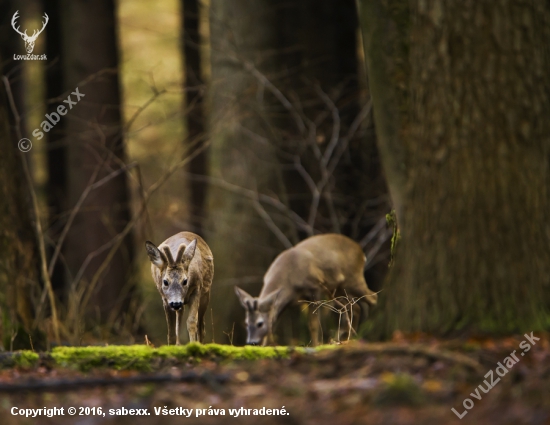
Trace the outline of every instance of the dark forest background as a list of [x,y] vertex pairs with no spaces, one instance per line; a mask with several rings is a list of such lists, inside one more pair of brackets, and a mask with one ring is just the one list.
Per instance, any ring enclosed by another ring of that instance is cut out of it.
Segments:
[[[518,0],[479,2],[352,0],[163,0],[152,3],[144,0],[0,0],[0,294],[1,334],[4,348],[46,347],[53,343],[143,342],[144,334],[156,344],[163,344],[166,332],[162,303],[152,280],[143,242],[148,239],[158,243],[183,229],[203,235],[214,253],[215,273],[211,302],[206,317],[207,341],[241,344],[244,340],[243,312],[232,290],[235,284],[255,295],[260,291],[263,273],[278,253],[311,235],[330,232],[345,234],[360,243],[367,257],[365,275],[370,288],[380,292],[380,304],[364,335],[383,339],[397,330],[445,335],[467,332],[501,333],[549,328],[550,226],[546,218],[550,205],[550,10],[545,2]],[[47,55],[47,61],[16,61],[13,56],[25,53],[23,39],[11,28],[12,15],[19,9],[21,29],[40,29],[43,12],[50,18],[32,53]],[[77,88],[86,95],[39,141],[31,133]],[[306,333],[298,308],[285,314],[278,326],[280,342],[300,343]],[[395,260],[389,269],[391,237],[398,226]],[[23,136],[32,140],[32,150],[24,154],[16,148]],[[397,218],[394,226],[385,218],[393,209]]]

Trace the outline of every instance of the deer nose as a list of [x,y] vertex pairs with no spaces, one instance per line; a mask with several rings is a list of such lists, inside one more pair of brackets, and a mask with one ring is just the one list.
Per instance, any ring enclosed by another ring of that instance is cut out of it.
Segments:
[[169,304],[172,309],[175,310],[180,310],[182,308],[183,304],[182,302],[170,302]]
[[246,345],[258,346],[257,345],[259,344],[256,342],[247,341]]

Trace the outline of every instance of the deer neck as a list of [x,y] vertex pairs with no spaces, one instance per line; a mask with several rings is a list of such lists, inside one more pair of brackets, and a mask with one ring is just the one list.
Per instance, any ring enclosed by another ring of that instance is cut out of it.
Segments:
[[291,293],[286,291],[282,291],[277,298],[273,303],[272,308],[271,306],[269,325],[270,323],[270,331],[272,332],[274,328],[274,325],[276,321],[285,308],[293,301],[294,297],[293,293]]

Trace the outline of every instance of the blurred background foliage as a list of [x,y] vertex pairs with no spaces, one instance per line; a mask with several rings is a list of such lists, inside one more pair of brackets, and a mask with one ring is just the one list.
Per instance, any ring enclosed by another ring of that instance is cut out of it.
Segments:
[[[91,191],[74,215],[51,275],[58,310],[62,342],[77,344],[107,340],[123,342],[141,341],[145,333],[156,344],[164,343],[165,325],[161,301],[151,278],[143,243],[147,238],[158,244],[177,231],[188,230],[203,234],[214,251],[216,274],[212,299],[207,316],[207,341],[243,343],[243,314],[232,291],[236,283],[252,293],[259,292],[264,271],[279,252],[287,247],[269,226],[281,228],[287,243],[295,243],[313,233],[341,230],[358,240],[369,238],[363,247],[375,257],[367,275],[370,286],[379,289],[387,267],[389,233],[381,222],[389,207],[376,155],[371,108],[360,111],[369,102],[355,1],[339,6],[329,0],[315,6],[311,2],[264,4],[242,1],[233,3],[162,0],[152,5],[146,1],[100,1],[95,6],[59,1],[3,1],[4,14],[3,31],[10,45],[2,56],[4,75],[8,76],[21,118],[21,132],[28,137],[73,89],[66,80],[71,79],[86,96],[80,105],[99,101],[109,108],[116,97],[101,94],[106,79],[110,91],[119,89],[121,119],[106,123],[101,130],[122,126],[124,145],[119,158],[130,167],[125,184],[117,189],[109,182]],[[27,157],[39,203],[39,210],[49,262],[82,192],[102,175],[116,181],[105,170],[73,190],[70,183],[91,176],[79,165],[71,169],[66,163],[81,154],[70,151],[78,143],[74,133],[86,131],[75,121],[87,122],[88,128],[103,117],[101,108],[78,118],[66,116],[41,140],[31,137],[33,148]],[[117,215],[98,206],[91,198],[96,191],[109,200],[115,190],[128,191],[132,214],[130,264],[113,257],[95,284],[98,288],[86,296],[86,289],[106,256],[105,247],[125,226],[105,223]],[[21,41],[8,22],[15,10],[20,10],[22,28],[39,28],[44,10],[51,18],[33,53],[48,53],[48,61],[12,61],[13,52],[21,53]],[[319,206],[310,208],[313,194],[304,177],[320,182],[323,178],[315,152],[309,146],[311,139],[319,153],[333,140],[335,152],[343,158],[334,174],[321,189]],[[29,325],[46,334],[43,343],[55,342],[50,308],[38,281],[31,309],[40,311],[42,324]],[[297,307],[285,314],[278,329],[281,339],[295,344],[307,334]],[[5,348],[29,345],[27,327],[16,328],[21,316],[11,310],[4,325]],[[115,23],[113,38],[89,40],[82,25],[95,19]],[[268,204],[258,213],[251,198],[238,193],[241,188],[259,192],[287,207],[287,214]],[[355,120],[351,141],[357,151],[339,152],[342,137]],[[183,167],[180,163],[199,146],[217,143],[220,149],[210,147]],[[184,27],[184,16],[196,19],[197,34],[192,40]],[[364,186],[348,197],[347,190],[361,172],[365,171]],[[113,285],[136,287],[131,300],[120,291],[106,290]],[[84,248],[80,242],[93,237],[103,227],[115,227]],[[313,209],[316,216],[308,224],[309,230],[292,221],[292,213],[306,222]],[[145,192],[163,179],[141,212]],[[190,128],[190,118],[201,109],[199,130]],[[326,194],[335,195],[336,212],[327,210]],[[110,276],[113,268],[124,269],[125,281]],[[296,129],[293,113],[310,129]],[[72,264],[67,255],[79,250],[84,252]],[[293,166],[298,157],[303,164],[303,173]],[[111,61],[115,68],[102,69],[99,64]],[[112,149],[117,140],[99,142]],[[116,296],[117,312],[109,317]],[[79,223],[91,233],[78,233]],[[104,214],[86,214],[99,208]],[[242,69],[253,63],[254,71]]]
[[[166,330],[161,300],[152,281],[143,241],[160,242],[182,229],[203,235],[216,258],[213,291],[206,319],[207,341],[241,344],[244,340],[243,313],[232,290],[236,284],[254,295],[260,291],[263,273],[279,252],[314,234],[332,232],[347,234],[361,245],[367,258],[365,273],[370,288],[380,292],[381,305],[369,329],[372,336],[387,338],[396,330],[446,335],[468,331],[496,333],[549,328],[550,230],[544,215],[550,205],[548,150],[550,87],[548,73],[550,15],[547,4],[523,0],[505,0],[499,8],[471,0],[449,5],[445,1],[319,0],[160,0],[154,3],[143,0],[0,0],[0,61],[2,69],[0,112],[2,155],[0,237],[0,305],[4,348],[112,342],[142,342],[145,335],[156,344],[164,344]],[[33,51],[49,60],[14,60],[14,54],[24,54],[24,42],[12,28],[12,15],[19,9],[21,28],[40,28],[44,11],[50,18]],[[290,309],[278,323],[279,342],[297,344],[307,340],[299,309]],[[78,87],[86,96],[41,139],[30,135]],[[15,149],[22,136],[32,139],[33,149],[24,155]],[[399,227],[399,239],[388,275],[391,236]],[[394,208],[392,227],[387,226],[386,215]],[[325,341],[336,336],[327,331]]]

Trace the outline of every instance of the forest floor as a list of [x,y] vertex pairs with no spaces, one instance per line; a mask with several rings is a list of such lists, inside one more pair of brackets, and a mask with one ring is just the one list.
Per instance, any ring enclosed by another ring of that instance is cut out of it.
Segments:
[[[471,339],[467,341],[442,341],[421,336],[410,337],[396,336],[393,341],[379,344],[356,342],[317,349],[251,348],[209,345],[195,345],[154,349],[144,346],[118,347],[62,348],[38,356],[34,353],[0,353],[0,408],[2,424],[83,424],[118,423],[122,424],[181,423],[204,424],[235,423],[343,425],[352,424],[550,424],[550,338],[546,333],[503,339]],[[63,408],[63,415],[24,417],[25,409],[55,408]],[[76,415],[69,415],[70,406],[76,409]],[[486,388],[493,386],[486,394],[479,386]],[[129,413],[149,414],[136,416]]]

